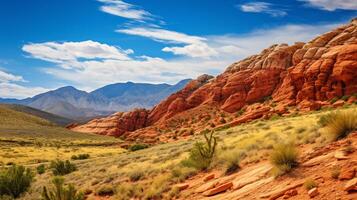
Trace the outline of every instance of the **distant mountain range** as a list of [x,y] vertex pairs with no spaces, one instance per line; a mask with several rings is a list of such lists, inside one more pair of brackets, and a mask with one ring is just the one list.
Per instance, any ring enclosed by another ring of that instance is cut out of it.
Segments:
[[21,99],[6,99],[0,98],[0,103],[15,104],[19,104],[28,106],[61,116],[79,121],[84,121],[94,117],[107,115],[119,111],[127,111],[136,108],[150,108],[152,107],[173,93],[183,88],[191,79],[185,79],[174,85],[164,84],[132,83],[134,82],[119,83],[108,85],[93,91],[89,93],[84,91],[79,90],[71,86],[64,87],[37,95],[31,98]]

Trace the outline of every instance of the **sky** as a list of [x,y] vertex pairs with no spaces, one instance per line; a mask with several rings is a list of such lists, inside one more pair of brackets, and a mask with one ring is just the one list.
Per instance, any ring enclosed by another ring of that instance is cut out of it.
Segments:
[[349,21],[357,15],[357,0],[268,0],[257,1],[245,0],[86,0],[0,0],[0,98],[24,98],[61,87],[70,85],[88,92],[111,83],[125,82],[166,83],[173,84],[183,79],[194,78],[204,73],[215,75],[223,72],[228,65],[246,57],[255,54],[276,43],[285,43],[292,44],[298,41],[306,42],[321,34]]

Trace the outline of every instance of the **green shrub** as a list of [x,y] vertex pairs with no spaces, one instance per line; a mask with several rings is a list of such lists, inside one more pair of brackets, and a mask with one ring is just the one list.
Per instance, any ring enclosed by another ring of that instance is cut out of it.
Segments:
[[99,187],[96,192],[96,195],[101,196],[111,196],[113,195],[115,191],[113,187],[110,185],[104,185],[100,187]]
[[0,197],[3,196],[9,196],[13,198],[17,198],[23,193],[27,191],[27,190],[30,186],[34,176],[30,169],[26,168],[22,166],[12,165],[10,168],[1,170],[0,173]]
[[87,159],[91,156],[88,154],[80,154],[76,155],[72,155],[71,159],[74,160],[82,160]]
[[208,136],[208,131],[203,132],[205,140],[205,143],[201,142],[196,142],[190,152],[189,157],[189,158],[182,161],[182,165],[189,167],[193,167],[200,170],[206,170],[210,165],[212,161],[215,154],[217,143],[217,138],[213,136],[213,132],[212,130]]
[[306,190],[310,190],[316,187],[317,187],[317,183],[312,179],[308,179],[304,182],[304,186]]
[[149,147],[147,146],[149,145],[143,144],[135,144],[129,147],[130,152],[131,151],[134,151],[141,150]]
[[280,175],[289,172],[295,167],[298,165],[297,158],[298,160],[298,152],[294,144],[280,144],[276,146],[271,154],[270,159],[270,161],[277,171],[276,175]]
[[242,115],[245,111],[246,110],[242,109],[240,110],[236,113],[236,117],[238,117]]
[[39,167],[38,165],[36,169],[38,174],[42,174],[45,173],[46,168],[44,164],[40,164]]
[[345,137],[351,132],[355,130],[357,130],[357,114],[356,110],[351,110],[349,111],[342,111],[336,112],[332,118],[329,121],[325,128],[326,132],[330,137],[333,140],[337,140],[341,139]]
[[80,192],[77,192],[76,187],[75,189],[74,185],[70,184],[66,187],[64,185],[64,179],[61,177],[54,177],[52,181],[53,187],[49,189],[48,190],[46,186],[43,187],[42,198],[44,200],[83,200],[84,198],[84,194]]
[[330,103],[334,103],[340,98],[337,97],[335,97],[331,99],[330,102]]
[[77,169],[75,165],[76,164],[73,164],[69,161],[68,160],[64,161],[61,160],[51,161],[50,168],[51,168],[54,175],[65,175],[70,173],[76,170]]

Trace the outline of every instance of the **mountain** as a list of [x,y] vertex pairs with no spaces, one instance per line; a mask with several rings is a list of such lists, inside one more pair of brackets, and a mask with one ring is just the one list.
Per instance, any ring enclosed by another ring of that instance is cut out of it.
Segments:
[[0,103],[19,104],[28,106],[61,116],[79,121],[85,121],[91,118],[101,116],[108,115],[118,110],[123,111],[127,111],[134,108],[150,108],[174,92],[183,88],[191,79],[187,79],[181,81],[174,85],[164,84],[158,84],[136,83],[131,82],[108,85],[93,91],[89,93],[84,91],[79,90],[71,86],[64,87],[51,91],[37,95],[33,97],[20,100],[16,99],[0,99]]
[[0,107],[10,109],[15,111],[24,113],[38,117],[46,120],[60,126],[65,126],[69,124],[74,122],[73,120],[69,119],[50,113],[46,112],[30,107],[22,105],[12,104],[0,104]]
[[121,136],[130,141],[141,140],[148,143],[164,142],[175,138],[188,136],[207,128],[231,126],[261,118],[265,119],[269,118],[295,114],[327,107],[335,107],[356,102],[357,90],[357,18],[348,24],[326,33],[306,43],[298,42],[290,46],[286,44],[275,45],[263,50],[260,54],[254,55],[232,64],[221,74],[216,77],[205,75],[191,81],[181,90],[173,94],[158,104],[152,110],[140,109],[125,113],[119,112],[111,116],[91,121],[85,124],[73,128],[73,130],[81,132],[89,132],[106,135]]

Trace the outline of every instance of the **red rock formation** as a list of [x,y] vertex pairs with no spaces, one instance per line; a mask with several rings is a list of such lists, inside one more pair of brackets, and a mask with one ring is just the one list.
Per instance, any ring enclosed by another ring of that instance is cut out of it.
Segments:
[[[179,121],[189,115],[185,120],[191,123],[187,127],[194,128],[195,123],[206,124],[211,123],[211,127],[215,126],[217,120],[213,119],[206,109],[201,108],[211,107],[218,110],[216,119],[223,119],[218,115],[228,114],[231,118],[238,117],[228,122],[234,125],[262,117],[270,117],[273,113],[282,114],[288,112],[287,106],[294,106],[301,111],[315,110],[330,104],[330,100],[336,97],[351,96],[357,92],[357,19],[346,25],[324,34],[305,44],[300,42],[290,46],[284,44],[271,46],[260,53],[233,64],[222,74],[214,78],[208,75],[204,75],[192,81],[182,90],[173,94],[149,111],[145,110],[138,110],[127,113],[118,113],[106,118],[93,120],[87,124],[72,128],[76,131],[91,132],[102,134],[119,136],[123,134],[132,140],[143,137],[155,137],[154,142],[163,135],[156,130],[169,132],[173,128],[185,127],[182,123],[174,127],[170,126],[174,120]],[[242,109],[246,110],[243,115],[237,116],[233,114]],[[356,101],[355,97],[351,97],[349,101]]]

